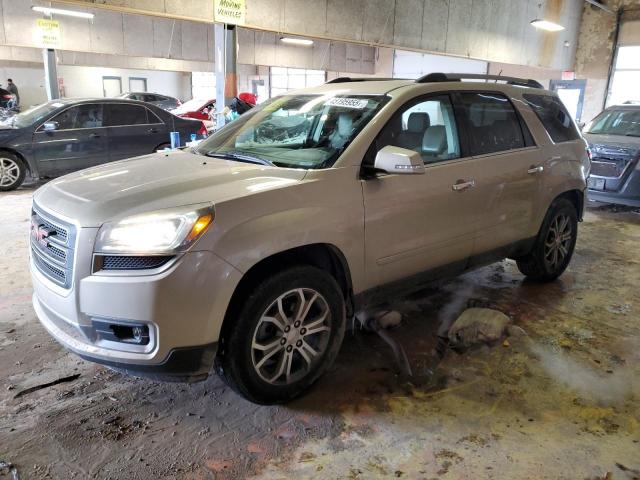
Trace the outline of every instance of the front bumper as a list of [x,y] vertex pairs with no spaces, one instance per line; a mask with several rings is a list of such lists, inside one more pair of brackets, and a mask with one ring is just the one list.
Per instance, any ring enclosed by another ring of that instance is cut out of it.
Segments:
[[627,197],[623,195],[617,193],[611,192],[606,192],[595,190],[588,190],[588,199],[591,201],[601,202],[614,204],[623,205],[634,207],[640,207],[640,196],[634,197]]
[[[77,253],[73,284],[66,292],[54,284],[37,269],[31,259],[31,271],[34,288],[33,305],[40,322],[58,342],[83,358],[133,374],[171,380],[197,380],[206,377],[212,365],[222,322],[228,303],[240,277],[237,270],[211,252],[191,252],[183,255],[163,271],[150,275],[139,272],[115,275],[90,274],[91,251],[82,247],[82,233]],[[149,339],[145,345],[133,345],[94,335],[96,325],[105,323],[143,325],[148,327]]]

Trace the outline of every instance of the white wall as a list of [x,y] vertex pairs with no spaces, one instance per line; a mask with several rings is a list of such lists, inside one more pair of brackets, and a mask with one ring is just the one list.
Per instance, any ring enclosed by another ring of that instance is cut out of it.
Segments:
[[488,66],[487,62],[465,58],[441,55],[425,54],[410,51],[396,50],[394,59],[393,74],[393,78],[406,78],[413,79],[433,72],[450,73],[462,73],[485,74],[487,73]]
[[129,77],[147,78],[147,91],[171,96],[185,100],[190,98],[190,73],[174,72],[95,67],[58,65],[58,77],[62,78],[66,97],[103,97],[103,86],[102,77],[107,76],[121,77],[123,93],[129,90]]
[[44,85],[44,71],[42,65],[28,66],[21,65],[10,62],[0,61],[0,83],[4,89],[7,85],[6,79],[12,78],[19,90],[21,104],[24,109],[30,106],[39,104],[47,100]]

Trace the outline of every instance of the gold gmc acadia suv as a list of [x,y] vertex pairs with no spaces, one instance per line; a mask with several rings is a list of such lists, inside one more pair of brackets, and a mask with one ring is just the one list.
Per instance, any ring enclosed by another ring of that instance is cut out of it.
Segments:
[[42,324],[57,341],[81,357],[135,375],[182,381],[203,380],[214,368],[233,389],[255,403],[276,403],[294,398],[312,385],[334,360],[342,342],[347,320],[358,310],[441,277],[455,275],[508,257],[516,260],[521,273],[534,280],[550,281],[562,274],[571,259],[584,206],[586,182],[590,167],[586,144],[560,100],[535,81],[506,77],[435,73],[416,80],[339,78],[324,85],[275,97],[232,122],[192,149],[157,153],[95,167],[53,180],[36,191],[33,202],[30,243],[30,266],[34,286],[33,305]]

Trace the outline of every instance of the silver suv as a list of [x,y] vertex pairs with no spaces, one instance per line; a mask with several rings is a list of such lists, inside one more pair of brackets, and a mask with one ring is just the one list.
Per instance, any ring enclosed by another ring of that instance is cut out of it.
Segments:
[[525,276],[547,282],[561,275],[571,259],[582,214],[589,163],[585,143],[558,98],[533,81],[505,77],[432,74],[414,81],[338,79],[321,86],[276,97],[238,118],[192,150],[157,153],[85,170],[52,181],[35,192],[31,225],[31,269],[34,287],[33,304],[41,323],[62,344],[83,358],[137,375],[192,381],[206,378],[213,366],[238,393],[257,403],[288,401],[308,388],[335,359],[343,339],[346,321],[360,309],[385,300],[390,294],[415,289],[438,277],[454,275],[510,256]]

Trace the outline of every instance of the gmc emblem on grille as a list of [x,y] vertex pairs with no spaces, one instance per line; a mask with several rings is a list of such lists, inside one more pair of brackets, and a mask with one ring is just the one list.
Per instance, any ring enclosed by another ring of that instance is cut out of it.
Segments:
[[44,247],[48,247],[49,243],[46,239],[51,236],[56,234],[55,230],[47,228],[43,225],[40,225],[32,221],[31,226],[31,235],[34,240]]

